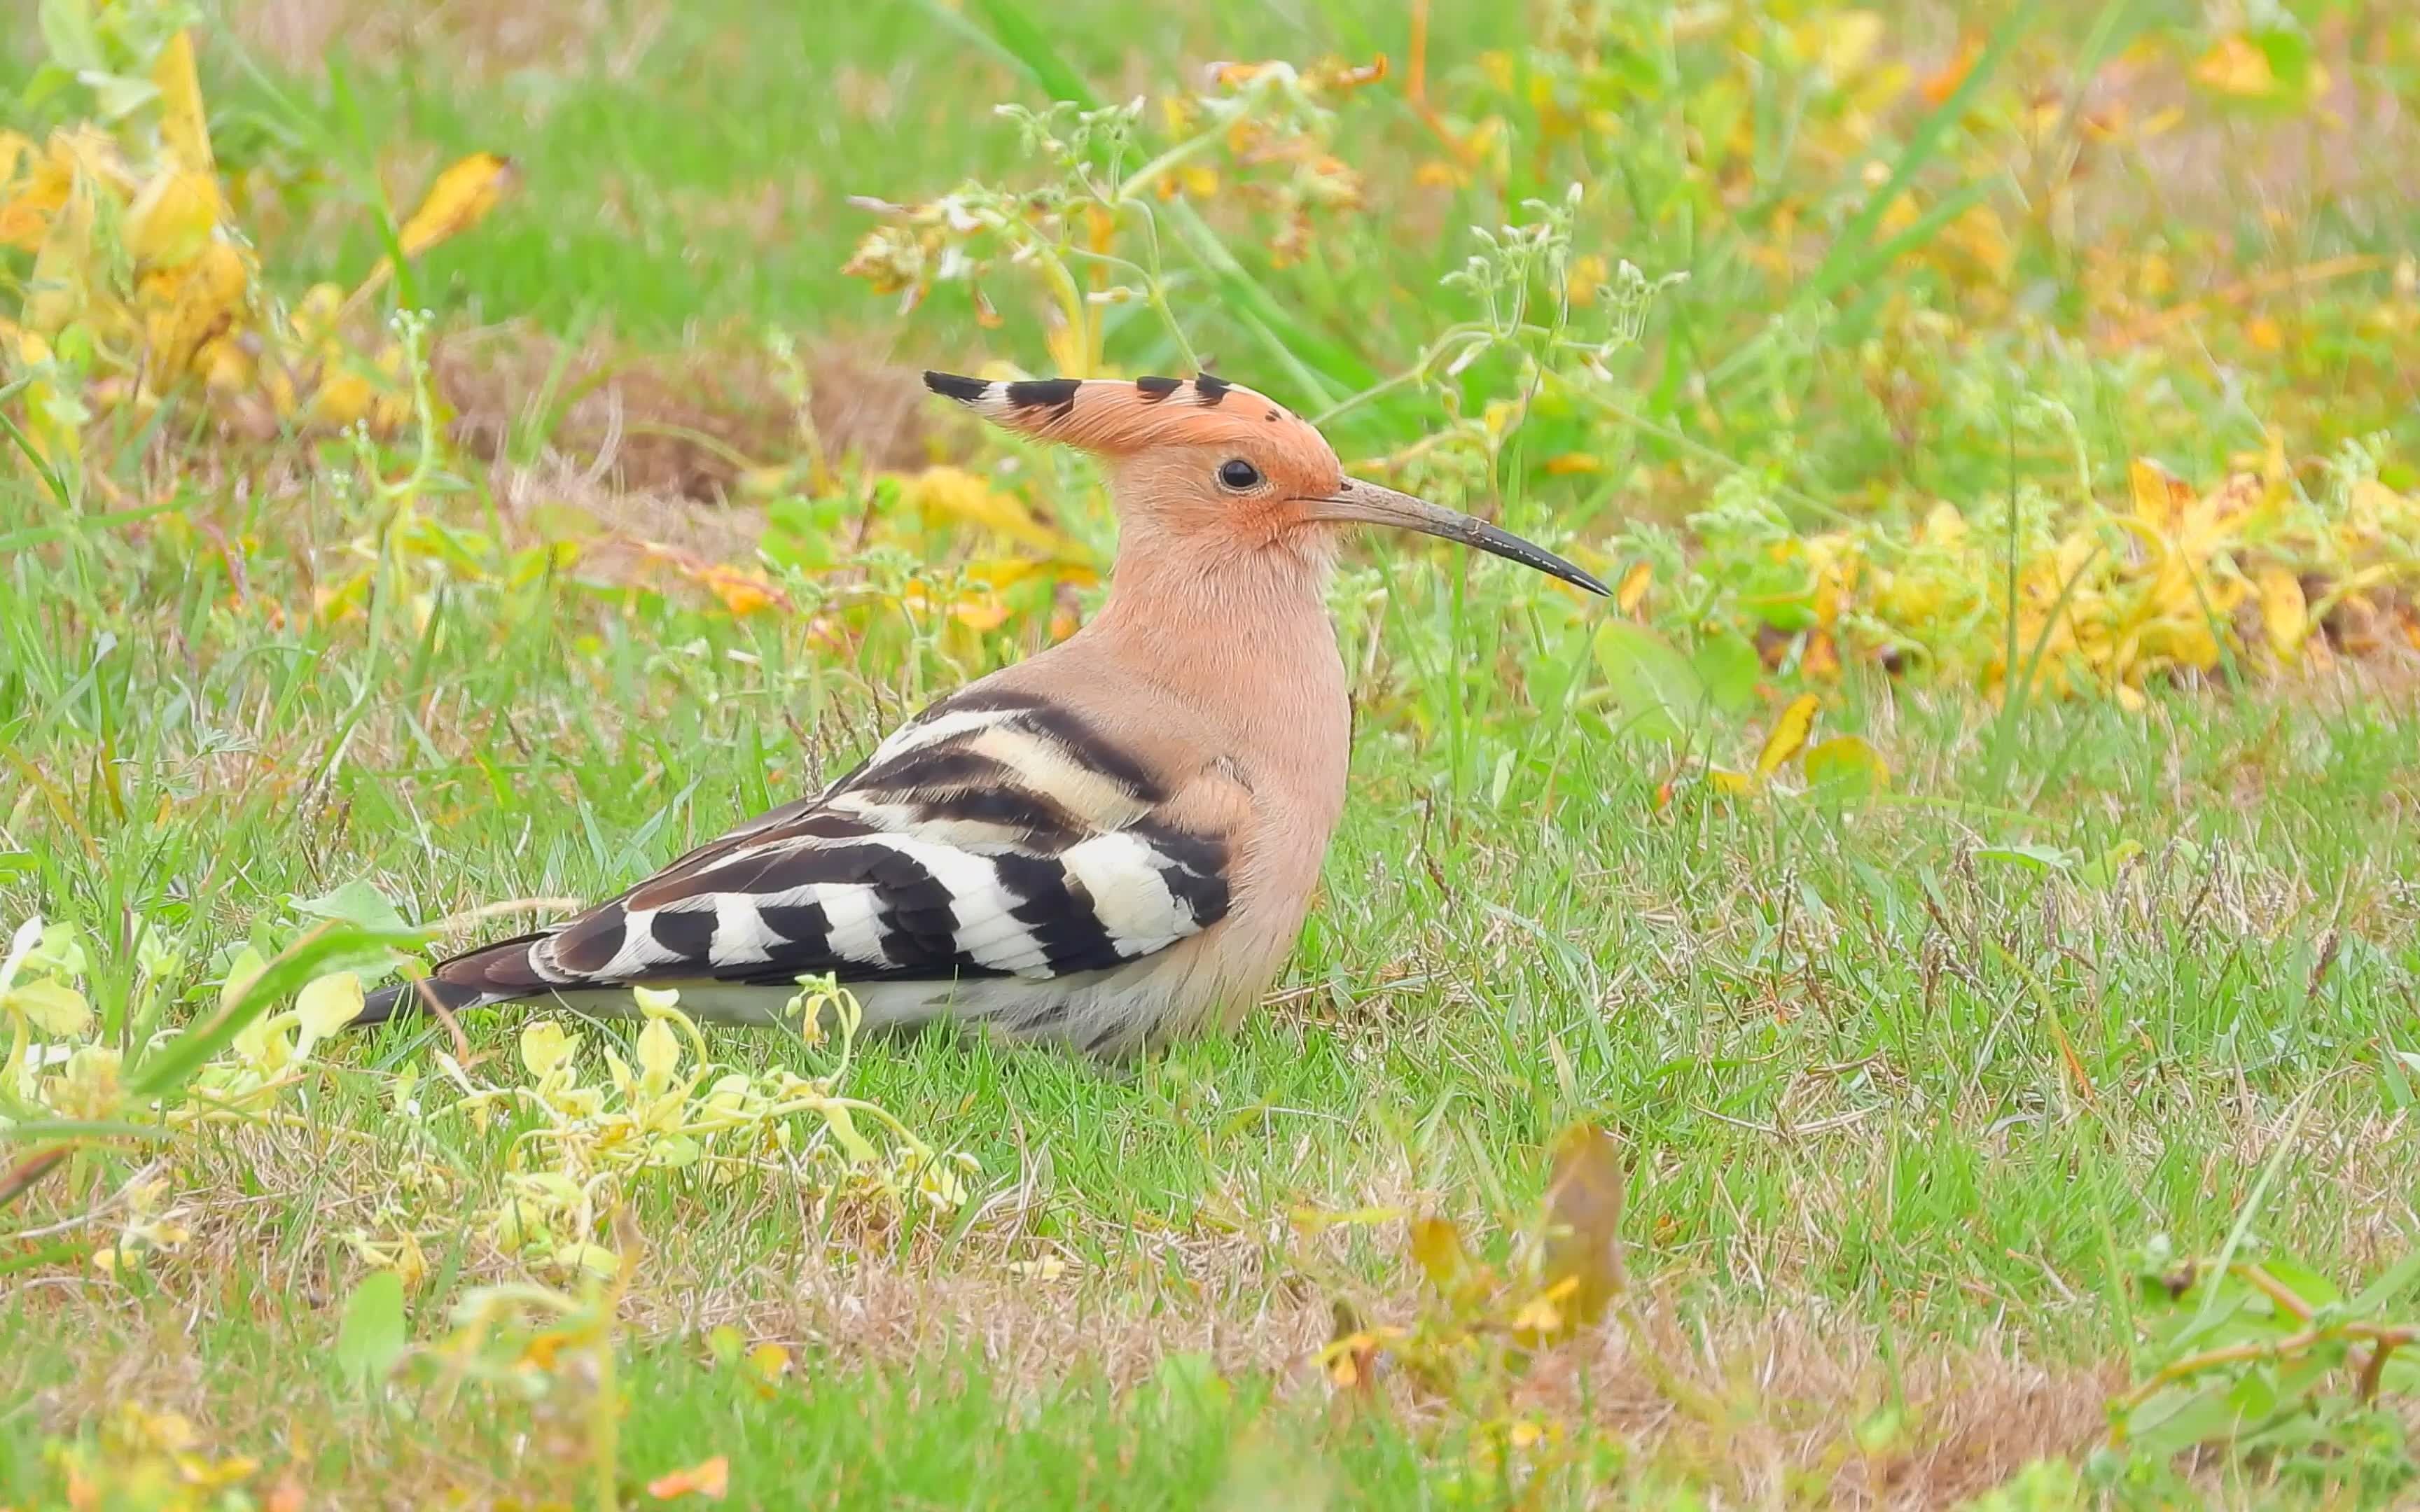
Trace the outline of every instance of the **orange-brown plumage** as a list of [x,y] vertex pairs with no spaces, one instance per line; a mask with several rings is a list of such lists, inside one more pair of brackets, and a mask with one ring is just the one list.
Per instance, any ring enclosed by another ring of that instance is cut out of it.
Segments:
[[[1280,971],[1308,908],[1343,801],[1350,730],[1345,681],[1324,596],[1342,524],[1373,522],[1448,537],[1519,561],[1602,594],[1605,586],[1561,559],[1466,516],[1349,477],[1318,430],[1264,395],[1218,378],[997,382],[928,373],[933,390],[1013,430],[1093,450],[1107,461],[1122,530],[1108,603],[1091,624],[1062,643],[940,700],[825,792],[757,818],[560,929],[457,957],[419,989],[449,1007],[548,995],[613,1011],[635,982],[679,986],[690,1009],[741,1022],[769,1017],[798,974],[833,971],[856,992],[877,1026],[959,1016],[1010,1034],[1116,1052],[1239,1017]],[[367,1018],[383,1018],[399,1005],[394,988],[374,997]]]

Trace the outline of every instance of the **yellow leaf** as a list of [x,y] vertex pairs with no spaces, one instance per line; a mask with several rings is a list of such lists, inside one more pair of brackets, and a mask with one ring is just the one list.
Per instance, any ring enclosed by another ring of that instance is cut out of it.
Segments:
[[2375,478],[2363,478],[2352,484],[2349,501],[2349,523],[2353,529],[2373,536],[2384,530],[2395,529],[2400,533],[2408,533],[2420,524],[2420,507]]
[[552,1253],[553,1262],[566,1271],[578,1270],[598,1277],[613,1277],[620,1271],[620,1257],[613,1250],[591,1242],[576,1242],[558,1246]]
[[2220,649],[2211,623],[2196,607],[2181,607],[2175,612],[2143,626],[2137,647],[2142,661],[2150,665],[2164,662],[2208,671],[2218,663]]
[[738,618],[771,608],[788,608],[788,600],[765,574],[757,569],[713,562],[659,543],[642,541],[639,548],[651,559],[666,563],[684,578],[706,589],[729,613]]
[[1636,617],[1652,584],[1652,564],[1642,561],[1633,565],[1625,574],[1617,588],[1616,600],[1618,609],[1624,614]]
[[1606,284],[1609,274],[1609,268],[1604,256],[1590,252],[1575,258],[1571,265],[1566,282],[1570,301],[1576,308],[1588,308],[1596,304]]
[[63,1040],[82,1038],[92,1023],[92,1013],[84,996],[66,982],[47,979],[15,984],[0,995],[0,1008],[22,1016],[33,1029],[50,1038]]
[[653,1018],[669,1013],[677,1008],[680,995],[678,989],[656,989],[635,985],[632,989],[633,999],[644,1014]]
[[155,392],[164,390],[192,369],[203,347],[233,327],[250,280],[241,254],[227,242],[212,240],[185,267],[146,274],[138,287],[138,300],[145,312],[145,339],[149,351],[145,374]]
[[1719,766],[1710,766],[1707,773],[1708,780],[1717,792],[1732,795],[1745,795],[1755,792],[1759,780],[1752,775]]
[[91,242],[94,222],[94,190],[88,177],[79,173],[43,231],[32,273],[27,282],[22,322],[29,332],[45,336],[54,335],[84,314],[88,299],[86,278],[94,264]]
[[992,487],[984,477],[956,467],[938,466],[902,479],[902,501],[927,517],[939,517],[979,526],[1021,542],[1057,561],[1089,566],[1089,556],[1078,544],[1038,520],[1019,499]]
[[[475,226],[518,182],[518,168],[508,157],[481,151],[456,162],[438,176],[418,206],[397,229],[396,242],[405,257],[415,257],[438,244]],[[393,272],[392,258],[382,257],[349,298],[349,302],[359,301],[380,286]]]
[[1558,1140],[1545,1197],[1546,1224],[1542,1253],[1542,1277],[1550,1297],[1568,1282],[1569,1288],[1555,1332],[1593,1323],[1625,1285],[1619,1232],[1624,1207],[1627,1180],[1619,1141],[1605,1130],[1584,1124],[1568,1129]]
[[1373,1387],[1375,1382],[1380,1352],[1390,1343],[1403,1338],[1403,1331],[1394,1328],[1362,1328],[1350,1304],[1339,1299],[1331,1304],[1332,1335],[1321,1351],[1321,1364],[1332,1385],[1341,1391]]
[[2185,508],[2195,500],[2190,486],[2148,459],[2136,458],[2129,463],[2130,492],[2136,518],[2162,535],[2175,534],[2181,526]]
[[1969,525],[1955,505],[1944,501],[1936,503],[1927,515],[1921,528],[1920,536],[1925,543],[1954,548],[1963,543],[1969,532]]
[[342,348],[336,331],[344,301],[344,292],[334,284],[322,282],[308,288],[288,313],[288,324],[294,334],[313,355],[331,356]]
[[198,84],[190,32],[181,28],[167,40],[152,69],[152,82],[160,92],[162,140],[175,164],[190,173],[210,175],[214,166],[205,110]]
[[520,1037],[520,1055],[524,1067],[535,1079],[544,1080],[558,1067],[567,1062],[577,1050],[578,1039],[566,1033],[561,1025],[551,1020],[540,1020],[525,1026]]
[[668,1017],[650,1017],[638,1037],[636,1052],[641,1070],[640,1085],[643,1091],[652,1095],[669,1087],[683,1057],[680,1039]]
[[995,593],[962,596],[954,602],[950,611],[954,619],[976,631],[986,632],[997,628],[1006,622],[1010,612],[1007,603]]
[[1801,764],[1810,789],[1819,794],[1862,794],[1880,790],[1887,783],[1888,767],[1867,741],[1854,735],[1838,735],[1808,747]]
[[247,945],[234,959],[222,984],[220,995],[220,1009],[222,1012],[231,1011],[266,967],[266,960],[256,948]]
[[119,1078],[123,1057],[116,1049],[96,1044],[85,1044],[73,1051],[63,1072],[44,1083],[44,1098],[51,1107],[67,1118],[99,1119],[113,1118],[118,1113],[122,1098]]
[[474,227],[517,183],[517,170],[511,159],[484,151],[466,157],[442,172],[422,201],[398,229],[397,241],[405,256],[415,257],[441,242]]
[[2255,576],[2265,634],[2271,646],[2283,660],[2295,659],[2308,632],[2308,609],[2298,577],[2282,565],[2271,564],[2261,567]]
[[1576,1278],[1566,1276],[1528,1300],[1514,1313],[1509,1323],[1515,1334],[1529,1339],[1549,1338],[1561,1335],[1574,1319],[1565,1306],[1577,1289]]
[[1820,708],[1820,699],[1814,694],[1803,694],[1790,702],[1775,723],[1757,758],[1756,772],[1760,779],[1768,779],[1806,745]]
[[792,1362],[790,1352],[779,1343],[765,1343],[749,1351],[746,1357],[747,1369],[754,1384],[762,1388],[770,1388],[789,1373]]
[[194,357],[192,369],[201,375],[208,388],[218,393],[237,393],[251,388],[257,368],[251,356],[237,340],[222,335],[206,342]]
[[648,1482],[648,1495],[655,1500],[668,1500],[692,1493],[715,1501],[723,1500],[728,1493],[728,1457],[718,1455],[694,1466],[661,1476]]
[[1560,476],[1592,474],[1602,471],[1602,460],[1593,454],[1582,452],[1567,452],[1548,458],[1544,467],[1549,475]]
[[779,601],[768,579],[749,569],[724,567],[708,573],[704,579],[706,585],[728,613],[740,618],[771,608]]
[[297,1054],[306,1053],[313,1044],[349,1026],[363,1010],[365,996],[360,977],[347,970],[319,977],[305,986],[295,1002],[301,1032]]
[[0,244],[31,253],[41,248],[54,216],[66,202],[75,181],[74,160],[60,147],[57,137],[47,150],[37,149],[29,138],[15,132],[0,133]]
[[222,216],[217,180],[208,173],[170,168],[151,177],[128,210],[125,230],[126,245],[139,270],[178,268],[203,252]]
[[[1057,371],[1065,377],[1082,378],[1093,377],[1091,346],[1085,323],[1072,324],[1063,319],[1056,319],[1049,324],[1046,333],[1046,349]],[[1091,312],[1086,316],[1089,323]]]
[[2194,80],[2218,92],[2242,98],[2265,97],[2276,91],[2278,82],[2266,53],[2240,34],[2231,34],[2220,39],[2192,67]]
[[1811,42],[1824,71],[1836,83],[1847,81],[1863,69],[1885,34],[1884,18],[1875,11],[1856,9],[1826,12],[1801,29],[1801,43]]
[[1409,1235],[1411,1254],[1433,1286],[1442,1292],[1449,1290],[1466,1273],[1469,1263],[1457,1227],[1449,1219],[1430,1215],[1413,1222]]

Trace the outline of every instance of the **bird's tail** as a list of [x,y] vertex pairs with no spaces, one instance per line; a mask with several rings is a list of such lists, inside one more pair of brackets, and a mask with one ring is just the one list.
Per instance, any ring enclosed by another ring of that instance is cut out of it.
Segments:
[[387,985],[366,995],[363,1011],[354,1019],[351,1027],[373,1026],[422,1011],[433,1005],[448,1012],[460,1012],[544,993],[548,985],[529,964],[530,947],[547,936],[547,932],[537,932],[480,948],[440,964],[427,979]]

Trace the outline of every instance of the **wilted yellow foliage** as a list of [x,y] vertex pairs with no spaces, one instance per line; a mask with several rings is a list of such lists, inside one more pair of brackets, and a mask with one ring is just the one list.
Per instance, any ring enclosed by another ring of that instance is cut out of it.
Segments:
[[[381,284],[391,271],[383,261],[349,301],[316,290],[294,319],[281,322],[266,306],[251,240],[235,228],[211,147],[191,38],[164,7],[131,5],[159,28],[149,57],[65,60],[92,93],[95,121],[57,130],[40,145],[20,132],[0,131],[0,248],[31,255],[15,322],[0,320],[0,377],[23,378],[24,428],[48,465],[76,461],[83,427],[92,413],[128,403],[147,410],[184,389],[248,427],[367,424],[384,431],[401,425],[411,410],[400,347],[390,343],[367,361],[358,360],[338,332],[338,316]],[[404,222],[399,243],[412,256],[476,224],[512,185],[508,161],[477,153],[440,176],[426,201]],[[117,27],[132,47],[145,26]]]
[[[2040,690],[2061,695],[2094,690],[2128,702],[2150,681],[2179,671],[2211,671],[2230,655],[2259,651],[2279,666],[2298,661],[2315,634],[2357,621],[2371,640],[2389,624],[2420,633],[2420,500],[2366,477],[2309,496],[2296,487],[2280,447],[2214,488],[2199,490],[2146,459],[2131,464],[2124,505],[2093,502],[2035,524],[2011,574],[2005,526],[1979,527],[1950,503],[1937,503],[1916,528],[1900,534],[1878,525],[1779,540],[1759,548],[1790,574],[1759,576],[1760,592],[1741,594],[1740,609],[1768,624],[1810,624],[1799,667],[1807,675],[1823,675],[1836,640],[1868,655],[1894,657],[1913,653],[1951,677],[1995,689],[2031,676]],[[2007,590],[2015,583],[2013,627]]]
[[1050,560],[1071,564],[1091,565],[1091,557],[1080,545],[1039,520],[1019,498],[995,488],[984,476],[959,468],[939,465],[903,479],[903,502],[915,513],[985,529],[1035,550]]

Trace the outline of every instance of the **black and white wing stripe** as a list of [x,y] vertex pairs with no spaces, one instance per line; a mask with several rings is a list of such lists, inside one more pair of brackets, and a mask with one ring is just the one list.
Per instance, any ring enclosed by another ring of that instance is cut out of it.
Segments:
[[681,858],[658,875],[558,929],[461,956],[437,969],[442,1000],[490,1001],[556,990],[700,980],[784,987],[805,973],[834,972],[844,982],[993,977],[1044,979],[1115,966],[1149,955],[1217,923],[1230,907],[1226,844],[1161,821],[1169,789],[1069,709],[1038,700],[973,689],[928,709],[819,796],[776,810]]

